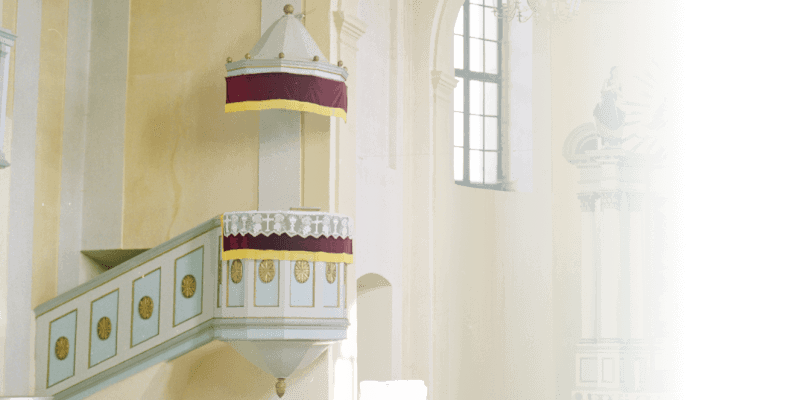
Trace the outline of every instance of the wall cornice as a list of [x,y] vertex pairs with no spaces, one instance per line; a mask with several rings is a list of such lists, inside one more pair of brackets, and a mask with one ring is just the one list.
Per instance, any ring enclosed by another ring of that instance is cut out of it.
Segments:
[[352,48],[354,51],[358,49],[356,45],[357,41],[365,34],[367,27],[366,23],[353,15],[346,13],[343,11],[334,11],[334,21],[339,37],[340,43]]
[[443,99],[448,99],[452,94],[458,83],[458,80],[451,74],[441,71],[431,71],[432,83],[432,88],[437,96]]

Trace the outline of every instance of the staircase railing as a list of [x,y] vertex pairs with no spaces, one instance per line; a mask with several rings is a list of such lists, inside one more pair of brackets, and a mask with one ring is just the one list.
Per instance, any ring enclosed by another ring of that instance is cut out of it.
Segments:
[[221,235],[220,217],[215,217],[79,286],[36,307],[36,371],[37,393],[62,399],[76,399],[85,397],[115,382],[122,380],[159,362],[176,358],[214,339],[213,321],[216,303],[221,289],[220,239]]

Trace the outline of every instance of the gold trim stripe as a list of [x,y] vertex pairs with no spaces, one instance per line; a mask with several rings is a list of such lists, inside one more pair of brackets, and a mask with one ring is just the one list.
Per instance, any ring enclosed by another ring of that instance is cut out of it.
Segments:
[[225,113],[244,111],[254,111],[270,109],[282,109],[309,112],[325,116],[332,116],[341,118],[347,123],[347,114],[345,110],[338,108],[332,108],[308,102],[304,102],[295,100],[277,99],[257,101],[247,101],[225,104]]
[[239,249],[233,250],[224,251],[222,255],[222,260],[249,259],[267,259],[288,260],[292,261],[301,260],[312,262],[322,262],[353,263],[353,254],[342,254],[319,252],[295,251],[267,250]]

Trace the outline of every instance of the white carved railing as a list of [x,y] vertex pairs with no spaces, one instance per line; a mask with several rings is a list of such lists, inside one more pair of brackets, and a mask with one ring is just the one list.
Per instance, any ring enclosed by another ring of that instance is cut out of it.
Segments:
[[[289,259],[280,255],[264,260],[242,258],[223,260],[223,239],[222,218],[216,217],[37,307],[35,356],[37,394],[62,399],[80,399],[160,362],[176,358],[213,340],[226,341],[266,371],[282,379],[314,360],[333,341],[345,339],[347,325],[347,271],[351,263],[314,260],[314,253]],[[281,359],[276,363],[262,365],[262,354],[280,350],[286,346],[297,347],[298,359]],[[298,281],[296,265],[305,266],[306,274]],[[287,219],[303,213],[284,212]],[[305,304],[301,296],[310,297],[312,302]]]
[[576,400],[669,400],[672,398],[663,393],[644,393],[611,391],[589,390],[582,390],[578,391],[573,391],[573,398]]

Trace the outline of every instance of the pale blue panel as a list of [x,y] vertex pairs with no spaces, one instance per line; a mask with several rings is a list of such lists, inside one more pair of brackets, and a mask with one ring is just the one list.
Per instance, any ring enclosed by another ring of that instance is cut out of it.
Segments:
[[596,358],[580,358],[580,378],[582,382],[596,382],[598,379],[598,367]]
[[[275,264],[275,275],[271,282],[264,284],[258,276],[258,267],[254,268],[255,276],[255,306],[278,306],[279,302],[280,262],[279,260],[273,260]],[[257,264],[260,265],[260,261],[256,260]]]
[[[203,247],[201,247],[177,259],[175,263],[175,279],[174,296],[175,300],[174,321],[175,326],[202,313],[203,261]],[[181,287],[183,279],[188,275],[194,276],[196,283],[196,291],[191,297],[187,298],[183,296]]]
[[613,359],[609,358],[603,358],[602,363],[602,374],[603,382],[610,383],[614,382],[614,363]]
[[[136,345],[158,335],[159,331],[160,305],[160,296],[161,270],[160,268],[145,276],[134,281],[134,292],[132,308],[132,320],[131,347]],[[146,320],[141,318],[138,309],[139,303],[144,296],[148,296],[153,300],[154,306],[152,316]]]
[[320,263],[320,267],[325,269],[325,279],[322,280],[323,290],[323,306],[330,307],[339,307],[339,290],[340,272],[339,263],[334,263],[336,270],[336,277],[333,283],[329,283],[327,277],[327,263]]
[[227,262],[228,273],[227,284],[228,289],[227,306],[232,307],[240,307],[244,306],[244,284],[246,280],[245,278],[247,273],[246,268],[249,263],[242,259],[242,278],[238,283],[234,283],[231,277],[231,270],[234,260],[231,260]]
[[[53,385],[73,376],[75,369],[76,335],[77,309],[51,322],[49,336],[49,346],[48,387]],[[69,350],[65,360],[58,360],[55,349],[57,340],[61,337],[67,338],[69,345]]]
[[294,273],[295,261],[290,262],[290,271],[291,273],[290,282],[291,280],[290,289],[291,306],[296,306],[313,307],[314,301],[315,263],[311,262],[309,263],[310,271],[310,275],[308,279],[305,283],[299,283],[295,277]]
[[[119,295],[119,291],[117,290],[97,300],[92,303],[90,334],[90,367],[95,365],[116,355],[117,351],[118,301]],[[104,317],[108,317],[111,322],[111,331],[109,337],[103,341],[98,335],[97,327],[99,320]]]

